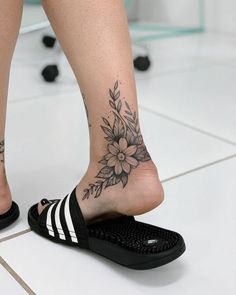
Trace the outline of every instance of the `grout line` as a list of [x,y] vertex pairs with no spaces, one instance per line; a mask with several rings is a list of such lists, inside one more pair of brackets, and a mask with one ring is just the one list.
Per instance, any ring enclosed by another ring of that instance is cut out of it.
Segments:
[[209,136],[218,140],[234,146],[236,146],[236,142],[232,141],[217,135],[199,128],[174,118],[164,114],[148,108],[143,106],[144,105],[139,105],[140,109],[142,109],[148,112],[163,118],[167,120],[171,121],[185,127],[203,134]]
[[192,173],[203,169],[220,163],[234,158],[236,157],[236,154],[235,154],[228,156],[224,158],[217,160],[201,166],[195,168],[176,175],[165,179],[161,180],[162,183],[168,182],[175,179]]
[[29,295],[36,295],[35,291],[34,293],[33,291],[20,276],[16,273],[4,259],[0,256],[0,265],[2,265],[5,269],[17,282]]
[[193,72],[204,69],[209,68],[216,67],[220,67],[224,66],[227,67],[231,65],[231,63],[230,62],[220,61],[216,61],[208,62],[202,61],[202,64],[187,65],[183,67],[178,67],[172,70],[171,69],[159,71],[155,75],[149,76],[149,79],[154,79],[155,77],[159,77],[169,75],[181,74],[184,73]]
[[17,237],[30,232],[31,230],[30,228],[19,232],[5,237],[0,239],[0,243]]
[[[49,99],[49,96],[51,99],[56,98],[53,96],[60,96],[68,94],[73,94],[78,93],[78,98],[80,94],[79,89],[70,89],[70,87],[71,86],[66,86],[64,89],[59,92],[54,92],[54,91],[46,93],[36,95],[27,97],[23,98],[25,97],[14,99],[10,99],[8,102],[8,104],[15,104],[27,102],[31,102],[35,100],[45,99]],[[67,87],[69,88],[67,89],[66,87]]]
[[193,72],[211,67],[220,66],[225,65],[226,66],[228,65],[223,62],[205,62],[204,60],[202,64],[197,64],[187,65],[183,67],[180,66],[173,69],[161,70],[159,72],[153,73],[155,74],[148,76],[149,80],[154,79],[157,77],[161,77],[163,76],[180,74],[184,73]]

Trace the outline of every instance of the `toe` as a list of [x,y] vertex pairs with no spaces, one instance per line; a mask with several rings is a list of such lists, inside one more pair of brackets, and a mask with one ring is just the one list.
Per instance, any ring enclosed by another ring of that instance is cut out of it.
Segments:
[[38,214],[40,215],[45,208],[50,204],[50,203],[51,202],[46,199],[42,199],[38,204]]

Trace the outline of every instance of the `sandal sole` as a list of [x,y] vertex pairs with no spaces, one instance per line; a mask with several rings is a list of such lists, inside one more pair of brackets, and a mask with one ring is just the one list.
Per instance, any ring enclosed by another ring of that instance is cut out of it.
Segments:
[[[165,251],[159,253],[149,254],[143,254],[132,251],[116,244],[103,239],[89,237],[89,250],[97,254],[118,264],[131,269],[140,270],[145,270],[154,268],[162,266],[175,260],[181,256],[185,252],[186,248],[185,243],[181,235],[174,232],[171,233],[178,235],[179,239],[175,246]],[[49,235],[47,229],[40,227],[31,212],[32,206],[28,213],[28,222],[32,230],[41,236],[52,241],[56,243],[67,245],[75,247],[79,247],[77,243],[70,242],[66,240],[59,240],[54,237]]]
[[0,230],[7,228],[9,226],[15,222],[18,218],[20,214],[19,208],[17,204],[14,202],[13,201],[12,206],[14,206],[14,210],[11,215],[10,215],[2,220],[0,220]]

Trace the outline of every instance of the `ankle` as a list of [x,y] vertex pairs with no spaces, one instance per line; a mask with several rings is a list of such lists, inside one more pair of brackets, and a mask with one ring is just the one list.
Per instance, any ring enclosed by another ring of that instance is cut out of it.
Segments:
[[117,208],[118,212],[124,212],[128,215],[138,215],[143,214],[152,210],[160,205],[164,200],[164,191],[161,182],[160,182],[157,169],[155,165],[152,161],[148,161],[141,164],[138,168],[133,170],[131,179],[129,184],[127,184],[126,193],[126,197],[124,201],[117,204],[118,206]]
[[108,211],[110,215],[118,214],[133,215],[139,215],[147,212],[157,207],[163,202],[164,194],[162,186],[159,179],[157,169],[153,162],[151,161],[141,163],[137,168],[132,170],[127,184],[124,188],[121,183],[105,188],[102,192],[100,196],[95,199],[93,194],[88,198],[83,200],[84,190],[86,188],[94,181],[94,177],[98,172],[100,167],[96,163],[90,163],[88,170],[78,186],[76,191],[78,202],[79,202],[83,213],[86,219],[90,220],[99,216],[105,215]]

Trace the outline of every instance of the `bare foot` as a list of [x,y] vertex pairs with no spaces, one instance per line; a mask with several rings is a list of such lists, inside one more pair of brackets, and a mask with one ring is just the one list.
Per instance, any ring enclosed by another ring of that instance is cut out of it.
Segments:
[[[90,166],[87,172],[77,187],[76,193],[77,199],[85,219],[88,222],[94,222],[103,219],[112,218],[121,215],[139,215],[150,211],[160,205],[164,198],[164,192],[158,176],[157,170],[152,161],[142,163],[137,169],[132,170],[127,185],[123,188],[121,183],[103,189],[100,196],[97,199],[92,196],[83,200],[84,190],[88,187],[90,183],[94,183],[94,175],[96,175],[97,168]],[[47,205],[42,206],[39,202],[38,209],[39,215]]]

